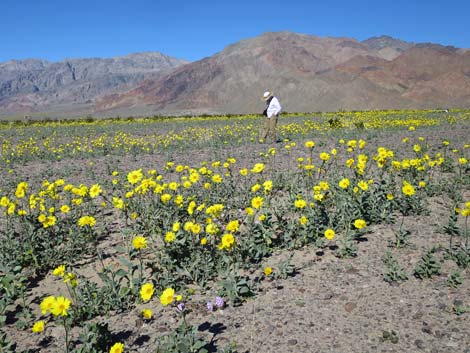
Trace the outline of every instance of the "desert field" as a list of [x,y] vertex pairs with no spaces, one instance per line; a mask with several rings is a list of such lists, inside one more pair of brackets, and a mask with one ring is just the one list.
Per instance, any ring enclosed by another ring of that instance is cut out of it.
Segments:
[[139,352],[460,352],[470,353],[470,110],[390,110],[382,111],[287,114],[279,118],[277,143],[257,141],[263,118],[255,115],[237,116],[5,122],[0,124],[0,352],[46,353]]

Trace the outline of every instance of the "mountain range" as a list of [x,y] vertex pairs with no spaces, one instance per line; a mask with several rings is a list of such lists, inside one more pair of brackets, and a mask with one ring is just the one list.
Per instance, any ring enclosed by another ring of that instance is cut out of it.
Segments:
[[412,43],[386,36],[375,37],[362,41],[350,38],[321,37],[287,32],[271,32],[230,45],[215,55],[190,63],[158,53],[146,53],[108,59],[74,59],[55,63],[39,60],[10,61],[0,64],[0,115],[17,114],[45,114],[73,116],[84,114],[99,116],[167,114],[175,115],[194,114],[260,113],[263,109],[262,92],[271,90],[278,96],[285,111],[294,112],[383,109],[451,108],[470,108],[470,50],[430,43]]

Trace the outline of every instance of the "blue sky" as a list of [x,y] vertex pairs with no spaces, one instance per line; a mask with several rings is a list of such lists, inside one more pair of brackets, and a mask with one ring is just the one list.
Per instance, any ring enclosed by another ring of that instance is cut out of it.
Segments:
[[240,40],[257,36],[265,32],[286,30],[301,33],[321,36],[350,37],[360,40],[384,34],[408,41],[421,42],[433,42],[460,47],[470,48],[470,0],[427,1],[419,0],[356,1],[342,0],[319,1],[309,0],[272,1],[249,0],[216,1],[140,0],[0,0],[0,18],[3,30],[0,42],[0,62],[12,59],[39,58],[54,61],[75,57],[108,57],[144,51],[158,51],[171,56],[193,61],[209,56]]

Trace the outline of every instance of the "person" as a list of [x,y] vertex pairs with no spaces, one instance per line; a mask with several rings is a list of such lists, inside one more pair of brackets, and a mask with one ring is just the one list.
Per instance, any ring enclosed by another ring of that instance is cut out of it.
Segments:
[[271,91],[265,91],[262,98],[266,103],[266,107],[263,113],[266,117],[264,123],[263,129],[260,138],[260,142],[264,142],[269,137],[273,142],[277,142],[276,135],[276,128],[278,120],[278,116],[282,109],[278,99],[275,97]]

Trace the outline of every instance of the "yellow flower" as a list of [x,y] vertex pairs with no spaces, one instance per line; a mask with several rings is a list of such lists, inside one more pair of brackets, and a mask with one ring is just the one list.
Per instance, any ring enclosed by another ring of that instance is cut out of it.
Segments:
[[191,225],[191,229],[190,229],[193,234],[199,234],[201,230],[201,225],[197,224],[198,223],[194,223]]
[[364,191],[368,190],[369,186],[369,185],[366,181],[362,180],[360,181],[359,181],[357,185],[360,189]]
[[239,223],[238,220],[233,220],[228,223],[226,227],[226,231],[230,232],[234,232],[238,231],[239,227]]
[[300,217],[300,220],[299,220],[302,225],[303,225],[307,224],[308,220],[308,219],[307,217],[303,215],[303,216]]
[[43,315],[45,314],[52,309],[53,306],[55,301],[55,297],[53,296],[49,296],[45,298],[44,298],[40,304],[40,308]]
[[59,265],[58,267],[53,270],[53,275],[63,277],[65,273],[65,265]]
[[426,187],[426,182],[425,181],[421,181],[418,183],[419,187],[423,188]]
[[168,244],[169,243],[173,242],[176,238],[176,237],[175,233],[170,231],[165,234],[165,240]]
[[259,197],[254,197],[251,201],[251,206],[256,209],[260,209],[263,205],[264,204],[264,200],[263,197],[257,196]]
[[260,216],[259,214],[258,220],[259,222],[263,222],[266,218],[266,215],[265,214],[261,214]]
[[256,163],[251,170],[252,173],[260,173],[264,170],[265,166],[263,163]]
[[128,173],[127,178],[127,179],[130,184],[135,184],[140,181],[143,177],[142,169],[138,169],[140,170],[135,170]]
[[147,241],[145,237],[141,236],[135,236],[132,241],[132,245],[134,248],[135,249],[145,249],[147,246]]
[[142,285],[140,292],[141,299],[144,301],[146,301],[150,300],[153,295],[154,291],[154,287],[152,283],[146,283]]
[[173,302],[175,293],[174,289],[170,287],[165,289],[160,297],[160,303],[164,306],[171,304]]
[[122,343],[115,343],[110,349],[109,353],[123,353],[124,351],[124,344]]
[[330,159],[330,155],[328,153],[324,152],[321,152],[319,156],[321,160],[325,161],[325,162],[329,160]]
[[145,319],[149,320],[151,319],[153,315],[152,310],[148,309],[145,309],[141,311],[142,315]]
[[78,283],[76,275],[70,272],[68,272],[64,277],[64,278],[63,282],[66,283],[70,282],[70,285],[73,287],[75,287],[79,284]]
[[242,168],[239,172],[242,176],[246,176],[248,173],[248,169],[244,168],[243,170]]
[[261,185],[260,184],[256,184],[252,186],[251,189],[252,192],[255,193],[261,188]]
[[394,195],[390,193],[389,192],[386,196],[388,201],[389,200],[390,201],[394,199]]
[[93,227],[96,223],[96,221],[94,217],[92,216],[82,216],[78,221],[78,225],[81,227],[83,227],[87,225],[91,227]]
[[122,209],[124,208],[124,202],[121,198],[115,197],[113,197],[112,200],[113,205],[115,208]]
[[99,184],[95,184],[91,186],[89,190],[89,194],[91,198],[94,198],[98,196],[102,193],[102,190]]
[[210,222],[212,223],[207,224],[206,228],[205,229],[206,233],[211,234],[217,234],[219,230],[218,226],[214,223]]
[[45,322],[41,320],[36,322],[35,322],[32,328],[32,332],[36,333],[40,333],[44,331],[45,327]]
[[200,244],[202,245],[206,245],[207,243],[207,239],[208,238],[204,237],[200,240]]
[[160,198],[163,203],[166,203],[171,200],[172,196],[171,194],[165,193],[166,194],[162,194]]
[[264,271],[265,276],[270,276],[272,274],[273,270],[271,267],[265,267],[263,273]]
[[307,204],[305,200],[301,199],[296,199],[294,203],[295,207],[300,209],[305,208]]
[[324,235],[326,239],[331,240],[335,237],[335,233],[333,229],[327,229],[326,231],[325,229]]
[[221,242],[218,247],[220,251],[221,250],[225,249],[229,249],[235,244],[235,240],[233,235],[229,233],[222,235],[222,237]]
[[366,224],[365,220],[361,219],[356,219],[354,222],[354,224],[355,228],[360,229],[364,228],[368,224]]
[[252,216],[254,213],[254,212],[253,208],[249,207],[248,206],[245,210],[245,213],[248,215]]
[[212,181],[215,183],[221,183],[223,181],[222,177],[218,174],[214,174],[212,177]]
[[63,205],[60,207],[60,211],[65,214],[69,212],[70,211],[70,207],[67,205]]
[[415,190],[413,186],[411,184],[407,183],[402,187],[402,191],[404,195],[409,196],[413,196],[415,194]]
[[344,178],[340,180],[338,184],[342,189],[347,189],[349,187],[350,183],[349,179],[348,178]]
[[69,309],[71,302],[70,300],[62,296],[60,296],[56,298],[50,310],[53,315],[58,316],[67,316],[67,310]]
[[314,141],[309,141],[305,142],[305,147],[308,148],[314,148],[315,146],[315,145]]
[[172,230],[173,232],[177,232],[179,231],[181,226],[180,222],[176,222],[175,223],[174,222],[172,226]]

